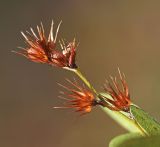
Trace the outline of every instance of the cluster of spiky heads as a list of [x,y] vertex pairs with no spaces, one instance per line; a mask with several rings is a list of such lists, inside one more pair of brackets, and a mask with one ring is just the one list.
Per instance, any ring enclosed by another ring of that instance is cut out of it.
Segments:
[[[79,112],[83,114],[90,112],[93,106],[99,105],[105,107],[109,108],[110,110],[119,111],[129,112],[130,110],[130,104],[131,104],[128,86],[127,85],[124,74],[121,74],[120,70],[118,68],[121,85],[121,87],[118,83],[116,78],[110,77],[111,81],[112,82],[106,82],[104,85],[104,89],[105,91],[111,98],[101,94],[96,93],[91,89],[85,87],[87,86],[80,86],[76,80],[74,81],[67,80],[71,85],[73,87],[61,85],[64,88],[69,92],[63,92],[64,97],[62,98],[66,100],[66,103],[65,105],[61,107],[53,107],[56,108],[74,108]],[[45,63],[50,65],[59,67],[71,70],[73,69],[75,70],[78,68],[76,64],[76,52],[77,46],[75,40],[75,38],[73,41],[66,43],[62,38],[59,42],[61,50],[57,49],[57,38],[61,22],[59,24],[56,30],[55,35],[53,35],[54,30],[53,29],[54,24],[52,20],[50,31],[48,38],[45,35],[45,33],[43,25],[37,26],[38,35],[36,35],[36,34],[32,28],[30,28],[30,32],[26,31],[26,33],[22,33],[23,37],[24,37],[27,44],[27,47],[21,49],[20,51],[16,52],[17,53],[24,56],[30,60],[36,62],[41,63]],[[67,96],[68,98],[65,97]]]
[[75,61],[76,54],[76,50],[77,46],[75,40],[75,39],[72,41],[66,44],[62,38],[60,42],[59,40],[61,51],[57,49],[57,38],[61,22],[59,24],[56,30],[55,35],[54,37],[53,32],[53,28],[54,24],[52,20],[50,31],[48,38],[46,37],[43,25],[42,22],[40,26],[37,26],[38,35],[36,35],[36,34],[32,28],[30,28],[30,32],[28,31],[25,32],[27,33],[21,32],[27,44],[27,46],[26,48],[22,48],[21,46],[22,51],[18,52],[17,53],[22,55],[31,60],[35,62],[44,63],[46,63],[55,66],[66,68],[77,68]]

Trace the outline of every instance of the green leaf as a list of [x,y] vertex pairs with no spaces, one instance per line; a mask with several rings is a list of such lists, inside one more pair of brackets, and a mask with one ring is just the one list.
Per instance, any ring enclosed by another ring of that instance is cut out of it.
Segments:
[[112,140],[109,145],[109,147],[160,147],[160,136],[156,136],[144,137],[137,135],[139,134],[133,133],[129,133],[127,134],[121,135],[117,137],[116,137],[113,139]]
[[[123,127],[129,131],[129,132],[140,133],[141,135],[145,135],[144,134],[140,127],[136,125],[138,124],[136,123],[135,120],[128,118],[130,117],[126,115],[128,114],[124,114],[124,113],[119,111],[115,111],[109,110],[109,109],[105,107],[101,107],[104,112],[106,113],[118,123]],[[109,95],[105,93],[100,93],[103,95],[109,98],[110,97]]]
[[157,135],[159,134],[160,136],[160,124],[151,116],[147,113],[137,106],[133,105],[130,106],[132,115],[133,113],[134,118],[142,129],[149,135]]
[[124,128],[128,130],[130,132],[141,133],[141,128],[140,130],[138,126],[137,128],[137,125],[133,119],[131,119],[122,113],[117,111],[112,111],[107,108],[103,107],[101,107],[103,111],[109,115],[113,119]]
[[[144,136],[155,135],[160,135],[160,123],[157,122],[154,118],[137,106],[133,104],[130,106],[131,112],[132,116],[133,114],[134,119],[131,119],[126,113],[119,111],[115,111],[109,110],[109,109],[105,107],[101,107],[104,111],[105,112],[110,116],[118,123],[123,127],[129,131],[135,133],[139,133]],[[108,94],[104,93],[100,93],[103,95],[109,98],[111,98]]]

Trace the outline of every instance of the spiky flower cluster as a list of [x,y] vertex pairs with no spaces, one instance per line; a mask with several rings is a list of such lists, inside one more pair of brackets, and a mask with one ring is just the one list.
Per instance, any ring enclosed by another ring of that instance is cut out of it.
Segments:
[[[48,38],[45,36],[45,32],[42,24],[42,22],[40,26],[37,26],[38,36],[31,27],[30,32],[26,31],[26,33],[22,33],[23,37],[24,37],[27,44],[27,48],[21,48],[22,50],[18,52],[15,53],[17,53],[24,56],[30,60],[36,62],[41,63],[45,63],[50,65],[59,67],[67,69],[69,69],[78,75],[81,79],[88,87],[88,89],[84,86],[80,86],[76,81],[72,82],[70,80],[66,80],[71,84],[72,87],[71,87],[60,85],[65,88],[68,92],[63,92],[63,94],[70,98],[62,98],[66,100],[67,100],[65,105],[60,107],[53,107],[56,108],[73,108],[77,111],[82,113],[83,114],[90,112],[92,109],[92,107],[98,105],[109,108],[110,110],[119,111],[129,112],[130,110],[130,104],[131,104],[128,86],[125,80],[125,76],[121,74],[120,69],[119,71],[119,75],[121,83],[121,88],[116,79],[116,78],[111,77],[111,79],[112,83],[108,82],[108,83],[104,85],[104,88],[105,92],[111,96],[111,98],[107,97],[96,92],[96,91],[93,87],[81,73],[78,68],[75,61],[76,57],[76,52],[77,46],[75,40],[75,39],[72,41],[66,44],[62,38],[59,42],[60,44],[61,51],[57,49],[57,38],[61,22],[59,24],[56,30],[55,37],[53,34],[53,27],[54,25],[52,20],[50,31]],[[70,69],[75,69],[73,70]]]
[[40,26],[37,26],[38,35],[36,35],[36,34],[32,28],[30,28],[30,32],[28,31],[25,32],[27,33],[21,32],[28,46],[29,47],[23,48],[21,48],[22,50],[16,53],[20,54],[24,56],[32,61],[40,63],[46,63],[55,66],[66,68],[77,68],[77,66],[75,62],[76,54],[76,50],[77,46],[75,40],[75,39],[67,44],[63,41],[63,38],[60,42],[61,51],[59,50],[57,50],[57,38],[61,22],[59,24],[56,30],[55,37],[53,34],[53,28],[54,24],[52,20],[50,31],[48,38],[45,35],[45,33],[44,28],[42,22]]
[[104,90],[113,98],[111,99],[103,95],[99,96],[102,97],[103,97],[106,102],[105,106],[112,110],[119,111],[129,112],[130,110],[130,103],[131,105],[129,90],[127,84],[125,80],[125,77],[123,73],[123,76],[118,68],[120,80],[121,81],[122,89],[119,85],[116,78],[110,77],[112,82],[112,84],[107,81],[106,82],[104,85]]
[[[62,92],[60,93],[64,95],[64,97],[61,96],[59,97],[65,100],[67,100],[67,102],[65,106],[59,107],[53,107],[56,108],[75,108],[76,110],[76,112],[82,112],[82,114],[85,114],[91,112],[92,107],[98,104],[97,100],[94,98],[94,94],[83,85],[84,86],[80,86],[76,80],[73,81],[73,82],[69,80],[67,80],[72,87],[70,87],[59,84],[59,85],[64,88],[69,92]],[[64,98],[67,96],[69,98]]]

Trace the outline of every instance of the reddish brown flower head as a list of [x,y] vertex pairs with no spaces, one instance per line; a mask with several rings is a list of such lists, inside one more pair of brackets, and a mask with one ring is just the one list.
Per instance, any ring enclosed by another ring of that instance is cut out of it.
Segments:
[[69,68],[77,68],[77,66],[75,62],[76,54],[76,50],[77,46],[75,40],[75,39],[71,42],[70,42],[67,44],[65,43],[63,39],[60,41],[59,41],[62,51],[63,52],[57,51],[59,50],[54,50],[51,55],[51,57],[53,64],[60,67]]
[[122,87],[121,88],[116,79],[116,76],[115,78],[111,77],[112,84],[111,85],[108,81],[104,86],[105,91],[112,97],[112,99],[105,97],[101,95],[104,99],[106,103],[107,102],[105,106],[112,110],[118,111],[122,111],[129,112],[130,108],[131,101],[130,100],[129,90],[127,84],[125,80],[125,77],[123,73],[123,76],[118,68],[121,84]]
[[38,36],[36,34],[32,28],[31,27],[30,32],[26,31],[26,34],[22,32],[23,37],[24,37],[26,42],[28,46],[29,47],[24,48],[19,52],[18,53],[22,55],[35,62],[43,63],[47,63],[52,64],[51,55],[56,46],[56,42],[59,29],[61,22],[59,24],[56,31],[56,35],[54,37],[53,34],[53,20],[52,22],[50,32],[48,38],[45,35],[44,29],[42,24],[41,22],[41,26],[37,26]]
[[77,82],[76,81],[72,82],[70,80],[66,80],[72,85],[73,88],[70,88],[60,84],[60,86],[61,86],[67,90],[69,92],[60,92],[69,98],[65,98],[60,96],[60,98],[64,99],[66,100],[66,104],[64,106],[60,107],[53,107],[56,108],[72,108],[76,109],[76,112],[82,112],[82,114],[85,114],[90,112],[93,106],[97,105],[97,103],[95,99],[93,94],[88,90],[84,87],[79,86]]
[[37,26],[38,36],[36,34],[32,28],[31,27],[30,32],[26,31],[26,33],[21,32],[27,43],[28,47],[24,48],[20,48],[23,49],[19,52],[15,52],[22,55],[31,60],[35,62],[44,63],[46,63],[54,66],[72,68],[77,68],[76,64],[75,63],[76,51],[76,47],[75,40],[71,42],[70,42],[66,45],[62,39],[62,43],[60,40],[61,51],[56,49],[57,43],[56,43],[59,30],[61,23],[61,21],[59,24],[56,31],[55,36],[53,34],[53,20],[52,22],[49,35],[48,38],[45,36],[45,32],[42,24],[41,22],[41,26]]

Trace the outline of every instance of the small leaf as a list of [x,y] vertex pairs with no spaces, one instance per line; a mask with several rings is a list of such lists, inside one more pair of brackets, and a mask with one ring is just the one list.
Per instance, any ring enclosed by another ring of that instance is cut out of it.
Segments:
[[107,109],[109,108],[101,107],[104,112],[106,113],[119,124],[124,128],[130,132],[134,132],[142,134],[141,133],[141,129],[140,131],[139,127],[137,127],[137,125],[134,120],[129,118],[122,113],[118,111],[114,111]]
[[160,124],[152,117],[147,113],[140,108],[134,105],[131,105],[131,113],[133,114],[134,118],[143,130],[149,135],[157,135],[159,134],[160,136]]
[[133,133],[129,133],[127,134],[121,135],[112,139],[109,145],[109,147],[160,147],[160,136],[156,136],[144,137],[137,135],[139,134]]
[[[139,134],[144,135],[142,131],[139,127],[135,121],[135,120],[128,118],[130,117],[126,115],[128,114],[124,114],[123,112],[119,111],[115,111],[109,110],[109,109],[105,107],[101,107],[103,111],[109,115],[111,117],[118,123],[123,127],[129,131],[132,132],[137,133],[141,133]],[[109,98],[110,97],[109,95],[105,93],[100,93],[103,95]]]

